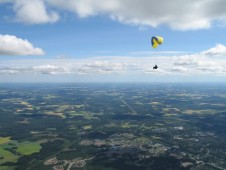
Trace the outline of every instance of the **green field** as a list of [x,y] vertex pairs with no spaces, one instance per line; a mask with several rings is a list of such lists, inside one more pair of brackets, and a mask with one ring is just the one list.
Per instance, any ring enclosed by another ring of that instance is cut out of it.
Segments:
[[18,146],[17,152],[18,152],[23,155],[29,155],[33,153],[39,152],[41,148],[40,144],[38,143],[31,142],[25,141],[27,142],[18,143],[17,147]]
[[10,137],[3,137],[1,138],[0,139],[0,145],[3,144],[8,143],[10,141]]
[[[39,152],[41,148],[41,146],[39,142],[31,142],[27,141],[23,142],[19,142],[12,140],[10,140],[10,137],[5,137],[7,138],[1,138],[0,151],[0,155],[1,159],[0,160],[0,164],[7,162],[17,162],[17,161],[20,156],[18,155],[29,155],[33,153]],[[3,167],[0,167],[0,169],[3,169]]]
[[92,114],[92,113],[84,111],[80,111],[78,112],[74,111],[70,111],[69,114],[72,116],[77,117],[75,116],[80,116],[84,117],[84,118],[89,120],[94,119],[99,119]]
[[19,157],[15,155],[9,151],[4,149],[5,148],[0,147],[0,157],[3,157],[3,159],[0,159],[0,164],[1,164],[5,162],[16,162]]
[[3,170],[14,170],[16,168],[13,166],[0,166],[0,169]]

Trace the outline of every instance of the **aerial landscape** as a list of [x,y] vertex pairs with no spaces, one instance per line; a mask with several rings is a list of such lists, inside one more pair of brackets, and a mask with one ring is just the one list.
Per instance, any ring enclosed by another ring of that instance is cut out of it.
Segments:
[[226,132],[226,94],[225,84],[208,84],[204,87],[200,84],[161,84],[155,83],[139,84],[126,84],[39,84],[33,85],[29,84],[1,85],[0,90],[1,99],[0,104],[1,108],[0,131],[1,169],[72,169],[226,169],[226,148],[225,144]]
[[226,0],[175,0],[171,1],[165,0],[158,1],[146,0],[0,0],[0,163],[0,170],[226,170],[226,33]]

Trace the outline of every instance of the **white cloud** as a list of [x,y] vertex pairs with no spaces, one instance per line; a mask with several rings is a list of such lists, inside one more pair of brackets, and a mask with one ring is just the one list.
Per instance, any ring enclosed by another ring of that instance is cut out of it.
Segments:
[[48,10],[48,8],[44,2],[43,0],[15,0],[14,6],[14,10],[16,13],[16,20],[20,22],[31,24],[35,24],[48,23],[56,22],[59,18],[58,14],[54,11],[50,10]]
[[83,70],[83,73],[88,74],[103,74],[120,73],[118,74],[125,72],[127,68],[126,67],[126,63],[122,62],[123,63],[112,61],[97,61],[99,60],[82,65],[82,67],[78,69],[81,70],[79,71]]
[[226,1],[222,0],[204,0],[200,1],[192,0],[189,1],[185,0],[174,0],[173,2],[168,0],[161,0],[157,1],[151,0],[75,0],[69,0],[65,2],[65,0],[46,0],[50,4],[58,8],[76,13],[79,17],[87,17],[95,15],[107,15],[114,19],[124,23],[147,26],[156,27],[160,25],[167,25],[174,29],[186,30],[187,29],[195,29],[208,28],[211,26],[211,22],[216,20],[225,22],[226,14],[225,8],[226,4]]
[[[4,75],[9,75],[14,74],[18,75],[22,74],[48,75],[49,74],[59,75],[63,75],[90,76],[94,77],[97,76],[103,76],[107,77],[116,76],[120,76],[141,78],[144,76],[179,76],[194,76],[192,77],[201,76],[226,76],[226,60],[220,56],[212,57],[212,53],[204,53],[206,51],[188,55],[181,54],[180,56],[171,56],[171,52],[169,56],[141,57],[122,57],[118,56],[110,57],[100,57],[81,59],[72,59],[32,60],[27,60],[3,61],[0,65],[0,73]],[[153,67],[156,63],[159,67],[159,69],[153,71]],[[216,47],[210,48],[213,49],[218,48],[218,44]]]
[[[30,61],[29,65],[25,66],[21,66],[19,67],[14,65],[8,66],[0,66],[0,73],[5,74],[18,74],[22,73],[43,74],[64,74],[85,75],[102,75],[117,74],[121,74],[127,70],[125,63],[120,63],[113,61],[109,62],[97,60],[85,60],[81,61],[73,60],[61,60],[61,62],[56,62],[52,61],[48,62],[53,64],[44,64],[44,61],[39,60],[35,62]],[[17,63],[17,65],[21,65],[19,64]]]
[[67,69],[63,67],[51,65],[49,64],[45,65],[41,65],[32,67],[31,69],[34,73],[43,74],[59,74],[66,73],[66,71]]
[[[12,0],[17,19],[18,20],[25,23],[36,24],[55,22],[59,20],[59,10],[74,13],[81,18],[99,15],[105,15],[110,17],[111,19],[119,21],[123,23],[138,25],[140,28],[148,26],[152,27],[156,27],[160,25],[166,25],[176,30],[200,29],[209,28],[214,21],[224,26],[226,22],[226,12],[225,8],[226,4],[226,0],[204,0],[200,1],[194,0],[174,0],[173,2],[168,0],[120,0],[31,0]],[[8,2],[11,0],[3,0],[3,2]]]
[[172,68],[169,70],[173,72],[177,72],[184,73],[188,71],[188,69],[187,68],[179,66],[177,66]]
[[219,44],[214,47],[196,54],[189,55],[177,57],[175,61],[173,63],[173,68],[171,69],[173,72],[190,74],[190,75],[201,74],[224,75],[226,75],[226,59],[225,61],[226,48],[223,44]]
[[178,60],[177,59],[174,63],[175,66],[197,66],[201,56],[190,55],[186,55],[186,56],[179,57]]
[[211,48],[208,50],[202,52],[203,55],[210,56],[222,56],[226,57],[226,47],[225,46],[221,44],[217,44],[215,47]]
[[33,46],[28,40],[24,40],[15,36],[11,35],[0,35],[0,55],[43,55],[44,53],[44,51],[42,49],[33,47]]

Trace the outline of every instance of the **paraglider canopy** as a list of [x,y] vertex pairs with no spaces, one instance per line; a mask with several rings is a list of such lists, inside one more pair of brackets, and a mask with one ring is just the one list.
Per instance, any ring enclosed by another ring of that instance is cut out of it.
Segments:
[[163,37],[159,36],[153,36],[151,40],[152,46],[153,48],[157,48],[158,46],[159,45],[163,43]]

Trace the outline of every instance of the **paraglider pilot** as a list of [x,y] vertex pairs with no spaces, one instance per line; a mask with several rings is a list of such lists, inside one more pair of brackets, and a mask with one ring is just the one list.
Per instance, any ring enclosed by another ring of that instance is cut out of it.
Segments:
[[158,69],[158,66],[156,65],[152,68],[154,69]]

